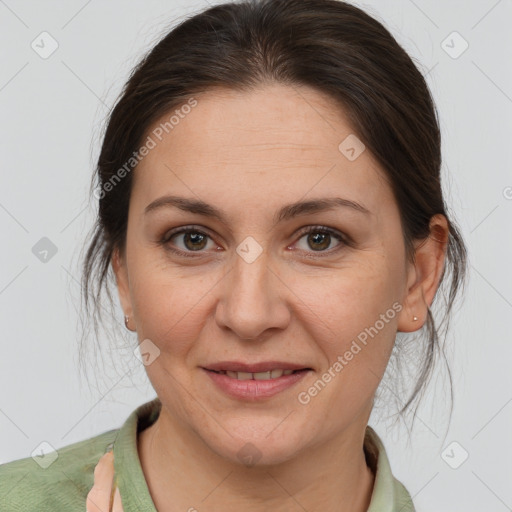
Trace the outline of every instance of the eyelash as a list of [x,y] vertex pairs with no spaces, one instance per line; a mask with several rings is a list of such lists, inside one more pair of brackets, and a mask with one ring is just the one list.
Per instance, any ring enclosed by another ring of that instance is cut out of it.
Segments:
[[[330,228],[316,225],[317,226],[310,226],[298,233],[298,240],[311,233],[318,233],[331,235],[338,240],[341,244],[335,248],[329,250],[316,252],[317,255],[313,256],[305,256],[308,258],[319,258],[336,253],[344,248],[344,246],[349,246],[350,242],[349,238]],[[160,239],[159,244],[165,247],[165,249],[180,256],[189,257],[198,257],[202,254],[194,255],[194,252],[200,253],[205,251],[183,251],[179,249],[173,248],[169,242],[174,236],[183,234],[192,233],[204,235],[211,239],[210,236],[197,226],[188,226],[186,227],[177,229],[176,231],[167,232],[165,236]]]

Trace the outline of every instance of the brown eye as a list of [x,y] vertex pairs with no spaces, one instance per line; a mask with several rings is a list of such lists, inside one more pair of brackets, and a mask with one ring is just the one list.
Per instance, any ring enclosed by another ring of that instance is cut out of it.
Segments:
[[182,235],[184,236],[183,241],[186,248],[193,251],[202,249],[206,246],[207,236],[201,233],[193,232],[188,232]]
[[307,241],[310,247],[314,250],[323,250],[328,248],[330,244],[331,240],[330,234],[324,233],[313,233],[308,235],[307,236]]
[[[297,243],[300,250],[306,252],[330,253],[342,248],[346,243],[344,236],[337,232],[326,227],[317,227],[313,226],[302,232],[302,235]],[[332,246],[335,239],[338,243],[333,248]],[[304,240],[303,244],[300,242]]]
[[211,242],[211,246],[216,246],[210,236],[196,229],[190,228],[185,228],[166,235],[162,238],[161,243],[166,249],[179,254],[190,255],[186,253],[197,252],[204,252],[205,249],[208,249],[208,242]]

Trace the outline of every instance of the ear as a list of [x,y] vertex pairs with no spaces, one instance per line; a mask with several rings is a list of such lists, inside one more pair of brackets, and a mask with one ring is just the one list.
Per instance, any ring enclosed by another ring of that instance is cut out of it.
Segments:
[[125,260],[117,247],[113,252],[111,259],[111,263],[116,280],[119,297],[125,316],[133,317],[133,311],[131,301],[129,281],[127,268]]
[[[421,328],[427,319],[427,312],[437,291],[444,266],[449,233],[448,221],[443,214],[435,214],[430,221],[430,235],[425,239],[418,241],[415,245],[415,263],[408,263],[408,277],[406,294],[402,303],[403,307],[398,318],[397,330],[401,332],[412,332]],[[419,320],[413,321],[415,315]]]

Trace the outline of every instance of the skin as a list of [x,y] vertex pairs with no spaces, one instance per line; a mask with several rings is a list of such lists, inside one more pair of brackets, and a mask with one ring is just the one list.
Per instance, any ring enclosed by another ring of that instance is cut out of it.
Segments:
[[[216,89],[195,97],[199,102],[140,163],[135,171],[129,213],[125,254],[115,253],[112,260],[122,307],[140,341],[150,339],[161,353],[145,370],[163,406],[158,420],[138,436],[140,461],[155,505],[160,512],[196,509],[203,511],[290,511],[294,510],[352,512],[368,510],[375,477],[365,463],[363,440],[375,393],[389,359],[397,331],[410,332],[422,327],[439,282],[445,257],[448,228],[445,216],[437,215],[430,220],[433,237],[416,243],[416,264],[406,260],[398,207],[381,168],[367,149],[350,162],[337,147],[353,131],[342,109],[315,89],[272,84],[245,93]],[[223,360],[285,360],[314,369],[291,388],[258,403],[231,398],[219,391],[200,367]],[[298,394],[312,386],[350,346],[359,333],[376,322],[396,301],[403,307],[306,406],[298,402]],[[305,214],[275,223],[273,217],[281,207],[292,202],[341,196],[364,205],[371,215],[340,207]],[[223,211],[226,222],[169,206],[144,216],[146,205],[166,194],[202,200]],[[186,251],[194,257],[174,255],[158,242],[173,228],[196,225],[209,237],[201,242],[178,233],[166,245]],[[248,264],[235,250],[247,236],[252,236],[264,250],[254,262]],[[329,227],[352,240],[346,244],[334,237],[312,238],[300,230],[316,225]],[[236,454],[249,442],[258,448],[260,458],[251,468],[244,465]],[[152,128],[169,118],[167,113]]]

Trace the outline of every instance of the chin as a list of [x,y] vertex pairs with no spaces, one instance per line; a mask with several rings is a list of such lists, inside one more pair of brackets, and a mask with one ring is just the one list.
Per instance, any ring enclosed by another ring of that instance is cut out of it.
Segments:
[[[255,467],[272,466],[284,463],[294,458],[298,453],[303,442],[295,435],[291,435],[290,431],[276,433],[269,435],[279,422],[272,421],[271,424],[266,422],[262,425],[255,426],[239,425],[237,429],[218,432],[219,437],[204,439],[203,439],[212,451],[230,462],[248,467]],[[226,431],[233,432],[231,437]]]
[[249,468],[260,468],[279,465],[284,463],[294,458],[297,453],[297,446],[285,446],[268,443],[264,445],[261,443],[255,443],[249,439],[244,441],[239,441],[233,444],[239,449],[233,451],[233,446],[225,447],[216,447],[219,455],[233,463]]

